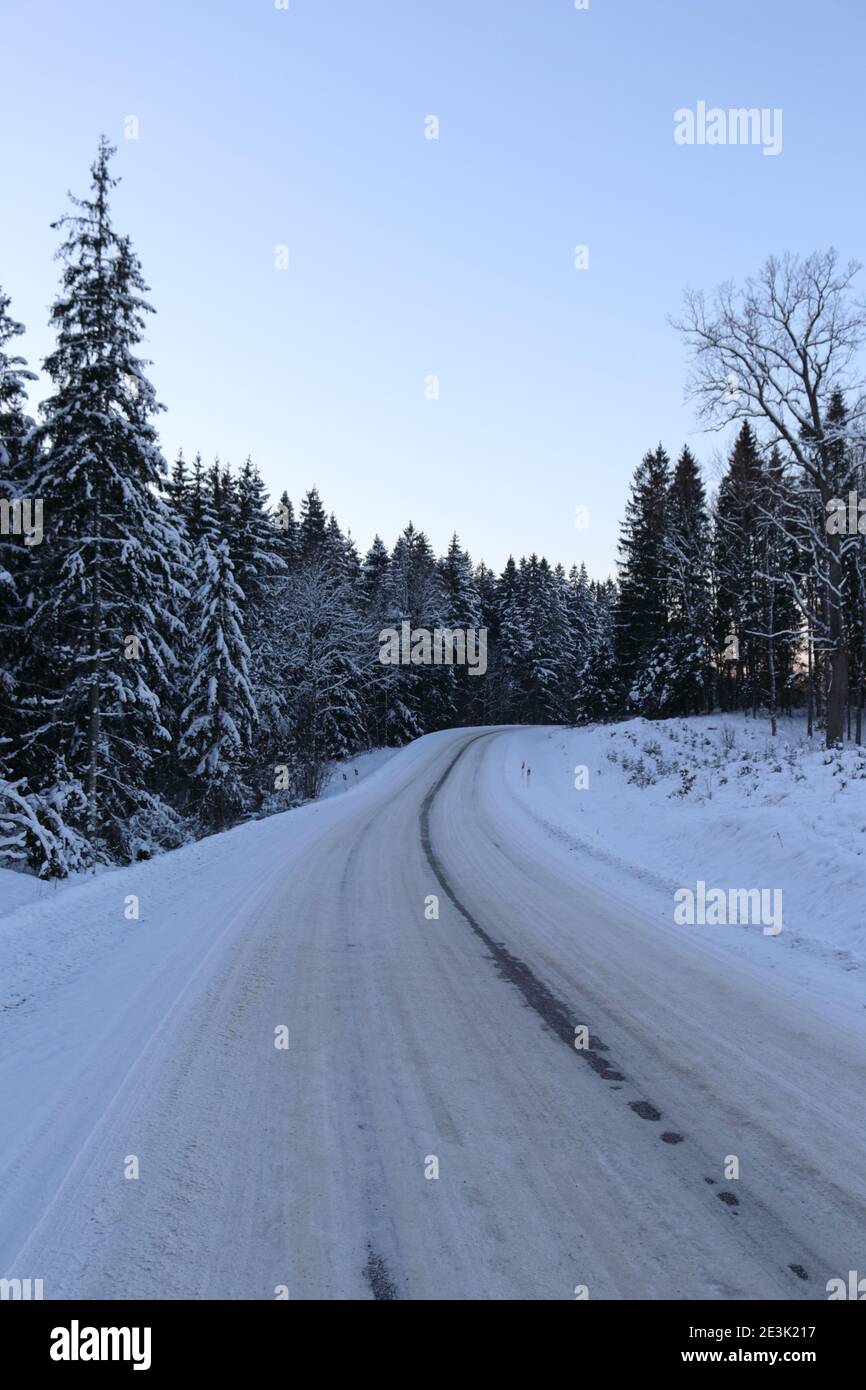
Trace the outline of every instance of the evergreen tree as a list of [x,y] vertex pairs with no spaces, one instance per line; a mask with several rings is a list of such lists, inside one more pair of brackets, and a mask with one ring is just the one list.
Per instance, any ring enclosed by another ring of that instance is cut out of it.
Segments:
[[92,171],[92,196],[73,200],[76,212],[59,221],[67,235],[59,253],[64,263],[61,293],[51,312],[58,345],[44,364],[55,389],[43,406],[33,492],[46,500],[46,541],[39,549],[26,634],[29,654],[22,692],[30,717],[24,745],[43,786],[56,786],[62,764],[86,788],[88,837],[98,849],[129,856],[138,842],[164,830],[172,821],[159,796],[160,770],[168,755],[169,732],[163,716],[163,699],[170,685],[180,588],[171,564],[184,543],[157,491],[165,472],[152,419],[159,407],[137,350],[150,308],[139,264],[127,238],[115,233],[109,211],[111,148],[103,138]]
[[314,797],[319,794],[329,760],[347,756],[364,746],[365,646],[349,580],[321,558],[303,563],[287,597],[286,622],[289,704],[287,725],[291,759],[301,796]]
[[584,637],[579,650],[577,673],[577,690],[575,700],[575,712],[577,720],[598,721],[614,717],[622,712],[625,702],[625,694],[616,647],[616,621],[618,606],[618,597],[615,585],[611,581],[606,585],[589,585],[584,623]]
[[250,750],[257,713],[248,675],[249,651],[244,635],[242,607],[244,596],[236,580],[227,541],[221,540],[212,548],[206,537],[201,540],[197,553],[198,586],[193,601],[194,654],[187,685],[190,698],[181,716],[180,757],[188,769],[192,785],[192,804],[203,826],[220,831],[236,821],[248,805],[249,795],[240,771],[245,756]]
[[438,571],[444,587],[446,620],[450,626],[468,628],[481,626],[481,605],[470,556],[461,548],[458,536],[454,532],[446,556],[439,562]]
[[272,518],[278,536],[277,551],[284,563],[288,573],[294,569],[300,558],[300,541],[299,528],[288,492],[284,490]]
[[390,699],[396,674],[391,666],[384,666],[379,660],[379,633],[387,625],[390,559],[388,550],[378,533],[361,565],[356,584],[356,597],[364,643],[367,651],[370,676],[367,687],[368,725],[372,742],[378,745],[388,744],[390,736]]
[[288,565],[281,551],[280,533],[273,524],[269,512],[267,491],[258,471],[248,457],[238,475],[235,493],[235,514],[230,545],[236,576],[245,598],[248,631],[253,635],[269,596],[273,591],[274,576],[287,573]]
[[197,452],[193,461],[192,470],[188,483],[183,494],[183,512],[188,540],[193,547],[197,547],[203,537],[208,537],[212,542],[215,538],[216,522],[209,494],[207,473],[200,453]]
[[20,496],[28,476],[28,458],[24,443],[33,423],[25,413],[27,383],[36,380],[35,374],[28,369],[26,359],[7,350],[14,340],[24,333],[24,326],[11,317],[9,311],[10,299],[0,286],[0,488],[4,497]]
[[760,691],[758,634],[761,628],[760,595],[759,510],[764,481],[756,437],[748,422],[744,422],[737,437],[720,487],[715,509],[716,645],[722,657],[723,687],[723,706],[757,707]]
[[[393,547],[388,573],[386,613],[382,628],[393,628],[400,632],[403,622],[409,622],[410,630],[423,629],[430,631],[445,627],[445,593],[433,551],[427,536],[410,522]],[[387,666],[389,681],[389,742],[401,743],[422,733],[446,727],[454,712],[454,668],[446,666],[404,665]]]
[[669,495],[666,525],[666,585],[669,614],[667,647],[670,679],[668,704],[673,711],[686,714],[712,707],[712,659],[710,645],[712,623],[710,582],[711,538],[705,492],[697,462],[688,447],[684,447],[676,465]]
[[190,480],[182,447],[178,453],[172,466],[170,476],[164,487],[164,491],[170,507],[175,517],[185,516],[190,486]]
[[[18,698],[16,674],[21,652],[22,609],[31,549],[21,531],[24,519],[20,512],[16,521],[13,504],[23,505],[33,458],[26,441],[32,422],[25,413],[26,383],[36,379],[22,356],[8,352],[9,346],[25,329],[9,315],[9,297],[0,289],[0,502],[5,508],[0,536],[0,775],[10,766],[11,738],[18,722]],[[28,524],[33,525],[36,518],[31,509],[37,501],[28,497]]]
[[560,567],[552,571],[546,559],[533,554],[521,573],[520,597],[521,621],[526,637],[523,662],[519,673],[521,686],[525,694],[524,717],[532,722],[557,723],[570,718],[569,688],[573,677],[574,651],[568,615],[568,600],[564,573]]
[[302,560],[307,561],[317,560],[321,555],[326,545],[327,519],[325,510],[315,486],[308,491],[302,501],[299,532],[300,552]]
[[[450,630],[478,630],[482,625],[481,603],[470,556],[461,548],[458,536],[454,533],[447,552],[437,566],[444,593],[444,615],[446,627]],[[452,670],[454,718],[457,723],[472,723],[481,717],[479,699],[483,700],[483,689],[488,676],[470,675],[466,666]]]
[[633,706],[648,713],[655,713],[665,704],[669,693],[667,559],[668,508],[671,479],[669,458],[661,444],[656,450],[645,455],[634,476],[619,545],[620,559],[619,604],[617,618],[617,653],[625,685]]
[[525,584],[526,560],[522,558],[519,569],[510,555],[496,589],[497,633],[497,716],[502,723],[530,718],[528,706],[531,694],[527,687],[527,672],[531,648],[531,637],[526,624],[523,603]]

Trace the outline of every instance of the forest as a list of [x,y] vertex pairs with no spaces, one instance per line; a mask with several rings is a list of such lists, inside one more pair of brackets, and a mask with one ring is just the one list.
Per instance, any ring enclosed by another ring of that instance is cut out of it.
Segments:
[[[708,430],[728,431],[728,451],[711,494],[692,450],[653,445],[637,463],[621,528],[617,576],[598,577],[535,554],[509,559],[500,574],[473,560],[456,533],[441,556],[414,520],[389,544],[377,535],[364,554],[309,480],[271,499],[252,459],[231,465],[190,450],[164,461],[155,424],[161,408],[141,350],[150,308],[143,272],[129,237],[116,231],[111,218],[112,147],[101,141],[88,191],[58,223],[62,277],[51,314],[56,346],[42,366],[51,390],[31,417],[27,397],[33,381],[10,294],[0,296],[0,861],[53,878],[100,863],[127,863],[317,796],[335,760],[453,726],[512,723],[573,725],[639,714],[649,718],[737,709],[775,726],[780,715],[802,710],[808,733],[832,747],[862,738],[866,553],[854,518],[866,489],[862,392],[858,372],[866,313],[852,292],[857,266],[840,266],[833,251],[770,259],[744,287],[724,286],[711,299],[689,291],[676,329],[693,364],[687,390]],[[382,664],[379,635],[406,622],[420,628],[487,629],[487,667],[482,679],[458,665]]]

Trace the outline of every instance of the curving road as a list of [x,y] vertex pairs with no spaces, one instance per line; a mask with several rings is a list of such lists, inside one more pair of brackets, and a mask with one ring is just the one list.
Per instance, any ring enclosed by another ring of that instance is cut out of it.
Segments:
[[[24,1022],[0,1064],[0,1089],[12,1135],[0,1164],[0,1259],[7,1275],[44,1277],[47,1297],[273,1298],[281,1288],[293,1299],[571,1299],[585,1290],[590,1298],[825,1298],[825,1281],[866,1265],[866,1030],[825,1024],[820,1004],[716,945],[673,928],[649,890],[607,873],[544,817],[541,791],[513,774],[548,730],[455,731],[418,741],[349,795],[223,836],[234,893],[185,923],[160,908],[145,931],[105,956]],[[184,902],[209,892],[190,857]],[[135,1182],[122,1175],[129,1155],[140,1164]],[[590,1030],[586,1048],[573,1046],[579,1025]],[[278,1028],[288,1029],[288,1048],[274,1046]]]

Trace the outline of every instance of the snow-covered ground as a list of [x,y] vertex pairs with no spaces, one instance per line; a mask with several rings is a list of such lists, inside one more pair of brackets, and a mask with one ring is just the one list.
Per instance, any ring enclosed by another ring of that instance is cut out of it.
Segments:
[[[639,720],[566,732],[550,731],[533,756],[533,794],[543,819],[586,851],[659,889],[667,900],[679,886],[693,886],[699,877],[709,885],[782,888],[784,922],[779,944],[824,957],[848,971],[866,969],[866,750],[825,751],[819,734],[809,741],[802,718],[780,719],[775,739],[765,718],[717,715],[685,720]],[[587,767],[589,788],[575,789],[577,767]],[[753,927],[733,925],[723,930],[753,936]],[[721,927],[694,927],[695,932],[720,933]]]
[[[595,1297],[825,1297],[825,1281],[866,1265],[866,1011],[863,986],[863,787],[858,755],[794,749],[800,734],[781,732],[774,752],[761,725],[716,719],[584,729],[453,730],[430,736],[331,779],[337,794],[139,864],[52,887],[0,918],[0,1275],[45,1280],[45,1297],[270,1297],[284,1285],[294,1298],[570,1298],[581,1284]],[[700,879],[725,886],[784,888],[784,929],[773,938],[756,926],[676,926],[672,894]],[[580,1024],[591,1030],[585,1055],[572,1042]],[[740,1159],[740,1179],[725,1178],[727,1156]],[[589,787],[575,788],[575,767],[587,766]],[[286,1027],[290,1047],[275,1048],[275,1029]]]
[[321,798],[329,798],[346,792],[359,784],[390,760],[399,751],[395,748],[384,748],[361,754],[333,765],[321,794]]

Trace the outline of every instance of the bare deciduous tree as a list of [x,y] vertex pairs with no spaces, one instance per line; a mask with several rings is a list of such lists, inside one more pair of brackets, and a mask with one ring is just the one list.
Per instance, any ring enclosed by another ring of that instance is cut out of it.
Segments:
[[[748,279],[741,289],[729,282],[718,289],[709,305],[702,292],[686,291],[684,316],[673,324],[682,334],[694,357],[687,395],[698,404],[698,415],[709,428],[720,429],[737,420],[760,420],[769,431],[768,446],[781,445],[801,470],[803,483],[815,489],[825,517],[832,500],[842,497],[849,482],[851,450],[838,448],[837,428],[826,419],[833,392],[841,392],[847,404],[846,437],[849,444],[864,439],[866,400],[860,355],[866,332],[866,304],[850,295],[858,263],[840,267],[833,249],[801,258],[788,254],[769,258],[756,277]],[[848,681],[848,658],[844,630],[844,536],[828,533],[819,520],[821,534],[815,536],[815,550],[821,557],[819,581],[824,590],[827,621],[826,646],[830,677],[826,726],[827,746],[837,746],[843,735]]]

